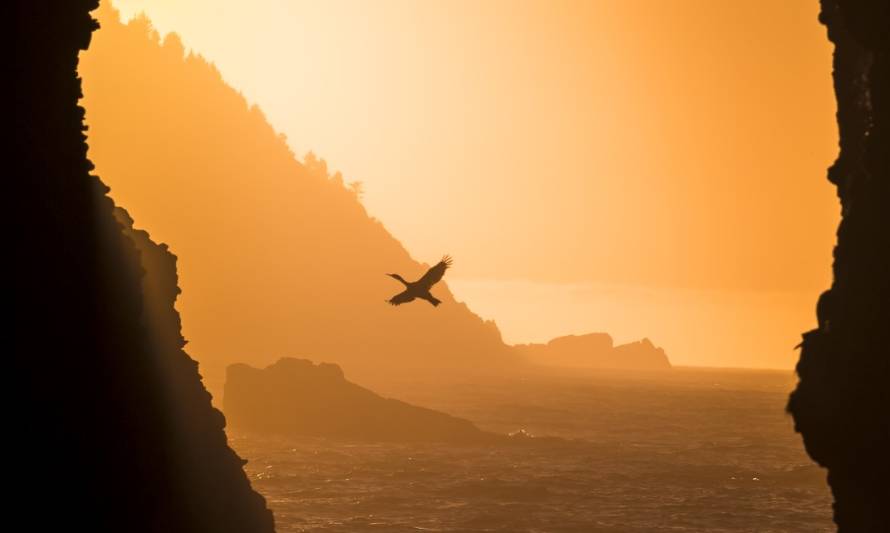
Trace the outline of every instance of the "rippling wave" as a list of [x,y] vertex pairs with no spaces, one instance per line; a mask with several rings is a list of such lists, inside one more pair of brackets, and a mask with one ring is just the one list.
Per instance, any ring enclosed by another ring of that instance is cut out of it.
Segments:
[[441,532],[639,532],[682,531],[745,532],[832,531],[830,498],[823,471],[808,459],[783,410],[787,393],[794,384],[790,373],[677,369],[668,377],[600,375],[504,379],[493,383],[389,384],[386,394],[471,419],[481,428],[506,434],[517,430],[566,439],[519,446],[456,446],[440,444],[357,443],[311,438],[258,437],[253,435],[232,435],[232,443],[251,462],[246,466],[255,487],[264,494],[275,512],[278,532],[436,531]]

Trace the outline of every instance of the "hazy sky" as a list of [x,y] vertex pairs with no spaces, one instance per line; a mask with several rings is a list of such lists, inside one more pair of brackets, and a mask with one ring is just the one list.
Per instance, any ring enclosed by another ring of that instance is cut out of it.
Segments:
[[[452,287],[478,312],[499,322],[508,341],[544,340],[558,333],[607,330],[621,340],[647,335],[666,346],[673,361],[754,366],[790,366],[797,332],[812,326],[813,301],[830,280],[831,249],[838,212],[833,189],[823,177],[837,150],[828,43],[815,0],[744,2],[684,1],[514,2],[346,1],[116,0],[125,18],[144,10],[160,32],[177,31],[185,44],[217,64],[225,79],[261,107],[298,154],[313,150],[349,180],[363,181],[365,206],[419,259],[430,263],[447,251],[456,258]],[[703,357],[716,346],[718,332],[727,345],[761,334],[764,343],[721,360]],[[609,299],[596,291],[611,287]]]

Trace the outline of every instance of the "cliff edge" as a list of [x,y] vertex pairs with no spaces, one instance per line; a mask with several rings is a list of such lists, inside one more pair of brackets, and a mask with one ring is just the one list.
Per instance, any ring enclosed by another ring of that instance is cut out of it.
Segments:
[[[222,413],[213,409],[194,362],[182,350],[182,340],[157,337],[150,316],[173,320],[176,279],[172,255],[115,219],[113,204],[86,155],[80,80],[77,75],[78,51],[87,48],[97,24],[89,14],[99,3],[95,0],[69,0],[50,3],[25,1],[15,2],[14,101],[15,117],[10,158],[16,162],[15,171],[7,174],[17,248],[14,270],[14,383],[22,392],[13,396],[20,408],[12,409],[14,492],[23,496],[13,506],[18,530],[64,530],[87,525],[90,531],[173,532],[272,532],[273,518],[262,497],[253,491],[242,468],[244,463],[227,445]],[[145,264],[134,239],[168,268],[164,289],[152,300],[143,298]]]
[[800,380],[787,405],[810,456],[828,470],[828,481],[835,499],[833,516],[840,532],[873,533],[890,531],[890,367],[890,46],[890,3],[884,1],[822,0],[820,18],[835,46],[833,62],[840,149],[837,159],[828,171],[828,180],[836,185],[842,213],[834,255],[832,287],[820,296],[816,308],[818,328],[804,334],[797,370]]

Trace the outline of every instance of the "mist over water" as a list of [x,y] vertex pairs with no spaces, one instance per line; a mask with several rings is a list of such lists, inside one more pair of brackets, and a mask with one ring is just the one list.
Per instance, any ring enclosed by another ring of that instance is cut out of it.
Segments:
[[275,513],[279,532],[316,531],[573,531],[739,531],[832,531],[830,498],[823,471],[806,457],[783,406],[794,381],[791,372],[681,369],[663,375],[608,373],[540,376],[481,383],[389,383],[384,393],[472,420],[483,429],[504,434],[522,429],[532,434],[563,437],[567,441],[529,446],[457,446],[441,444],[360,443],[313,438],[260,437],[230,433],[233,446],[250,461],[246,467],[254,487],[264,494]]

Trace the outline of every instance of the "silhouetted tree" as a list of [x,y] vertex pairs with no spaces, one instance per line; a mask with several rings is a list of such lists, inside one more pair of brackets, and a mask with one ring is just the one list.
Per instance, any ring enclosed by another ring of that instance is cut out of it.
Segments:
[[353,181],[348,184],[350,191],[354,194],[357,199],[361,199],[364,193],[363,181]]

